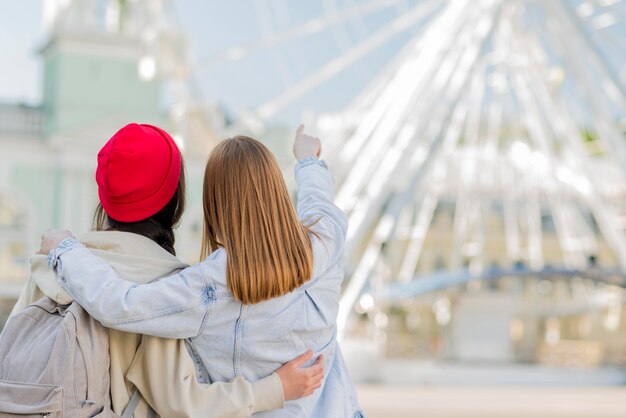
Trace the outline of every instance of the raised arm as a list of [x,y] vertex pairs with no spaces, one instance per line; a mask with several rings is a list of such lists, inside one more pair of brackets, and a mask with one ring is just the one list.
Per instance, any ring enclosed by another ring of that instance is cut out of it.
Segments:
[[312,225],[312,229],[319,234],[328,252],[331,263],[342,254],[346,238],[348,224],[345,214],[333,203],[334,197],[334,180],[324,161],[319,159],[321,152],[321,144],[319,139],[303,133],[305,128],[301,125],[298,129],[294,144],[294,154],[298,161],[295,170],[295,175],[297,186],[297,212],[300,219],[307,224]]
[[[208,279],[204,275],[199,265],[188,268],[179,273],[149,284],[139,285],[122,279],[106,261],[96,256],[73,237],[62,240],[58,247],[51,251],[48,258],[50,266],[54,268],[61,286],[93,317],[107,327],[124,331],[151,335],[168,338],[190,338],[199,334],[202,325],[211,305],[213,291]],[[53,231],[53,236],[44,236],[41,252],[47,250],[46,245],[54,247],[58,240]]]

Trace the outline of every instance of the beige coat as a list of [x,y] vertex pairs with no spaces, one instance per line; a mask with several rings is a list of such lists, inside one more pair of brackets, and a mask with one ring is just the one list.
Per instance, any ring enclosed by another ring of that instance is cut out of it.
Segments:
[[[134,418],[147,417],[146,400],[160,416],[165,418],[202,417],[224,418],[247,417],[255,412],[281,408],[285,405],[282,386],[279,378],[275,373],[267,378],[251,383],[240,377],[228,383],[221,382],[205,385],[197,382],[193,363],[183,340],[167,339],[123,332],[109,329],[111,365],[111,391],[113,411],[120,415],[129,401],[136,386],[144,398],[134,414]],[[152,241],[140,235],[121,232],[89,232],[80,240],[97,255],[108,261],[123,278],[141,284],[146,283],[180,270],[188,266]],[[72,299],[58,284],[53,272],[48,268],[46,256],[36,255],[31,258],[31,272],[30,277],[13,310],[13,314],[45,295],[61,304],[71,303]]]

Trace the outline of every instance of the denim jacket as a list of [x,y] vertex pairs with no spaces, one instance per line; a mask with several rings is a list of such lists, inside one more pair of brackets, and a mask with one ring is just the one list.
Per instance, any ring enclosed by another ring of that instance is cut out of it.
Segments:
[[353,386],[336,340],[336,323],[341,285],[344,276],[343,253],[347,227],[346,216],[333,203],[333,179],[323,161],[308,157],[296,164],[296,180],[298,189],[297,210],[300,220],[316,220],[312,228],[319,236],[311,235],[314,260],[312,279],[299,288],[283,296],[252,305],[245,305],[234,299],[226,284],[226,252],[222,249],[213,252],[206,260],[179,273],[149,284],[141,285],[124,281],[108,263],[93,254],[76,240],[68,239],[49,254],[49,263],[55,268],[62,286],[95,318],[110,328],[162,337],[187,339],[201,382],[228,381],[238,376],[253,380],[269,375],[286,362],[310,348],[318,355],[323,354],[325,358],[325,377],[322,387],[312,395],[299,400],[287,402],[284,409],[256,414],[261,417],[295,417],[350,418],[362,416]]

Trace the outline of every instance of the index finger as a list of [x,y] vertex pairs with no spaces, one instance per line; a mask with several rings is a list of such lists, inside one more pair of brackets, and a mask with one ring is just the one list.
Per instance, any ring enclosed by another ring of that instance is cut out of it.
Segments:
[[303,134],[304,130],[304,125],[301,123],[298,128],[296,134],[298,136]]

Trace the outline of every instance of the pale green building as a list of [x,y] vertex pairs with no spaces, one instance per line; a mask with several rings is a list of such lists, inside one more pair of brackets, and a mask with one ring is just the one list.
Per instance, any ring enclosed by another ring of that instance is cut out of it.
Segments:
[[207,111],[189,101],[173,98],[179,109],[175,118],[166,107],[163,98],[164,85],[175,83],[168,67],[161,57],[169,50],[176,49],[185,41],[181,34],[162,28],[155,34],[157,42],[146,42],[144,28],[159,23],[159,16],[148,15],[148,3],[107,1],[107,10],[102,11],[102,2],[83,0],[44,10],[48,33],[47,40],[39,52],[43,63],[43,101],[38,107],[7,103],[0,104],[0,270],[0,299],[11,300],[17,296],[27,275],[29,257],[38,247],[40,234],[49,227],[66,228],[80,235],[90,229],[93,212],[97,204],[97,191],[94,178],[97,150],[122,126],[130,122],[152,123],[167,128],[184,149],[189,182],[189,211],[179,231],[178,247],[180,256],[189,261],[195,261],[199,252],[201,217],[201,177],[207,152],[215,141],[213,126],[220,115],[214,110]]

